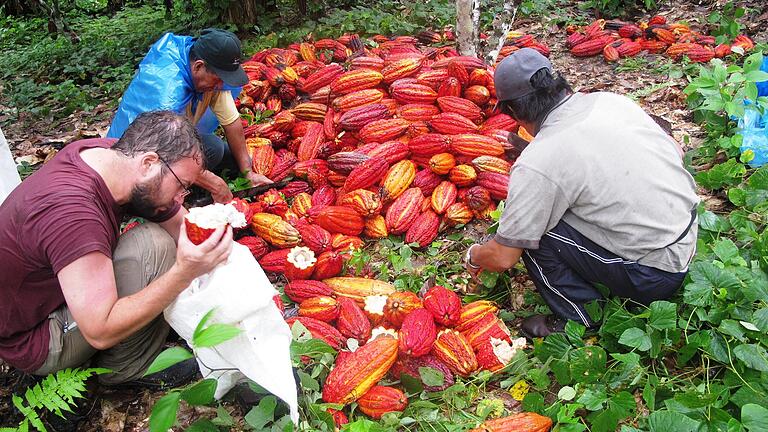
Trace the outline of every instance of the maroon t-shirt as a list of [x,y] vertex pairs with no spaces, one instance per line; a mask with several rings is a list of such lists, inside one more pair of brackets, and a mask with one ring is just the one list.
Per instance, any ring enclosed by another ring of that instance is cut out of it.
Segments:
[[[49,339],[48,315],[66,303],[56,275],[63,268],[77,259],[91,252],[99,252],[110,258],[117,244],[120,222],[124,214],[123,208],[116,203],[101,176],[81,159],[79,152],[87,148],[112,146],[116,139],[99,138],[77,141],[68,145],[39,170],[20,184],[0,206],[0,315],[0,357],[11,365],[28,372],[39,369],[47,358]],[[178,210],[177,206],[157,220],[168,219]]]

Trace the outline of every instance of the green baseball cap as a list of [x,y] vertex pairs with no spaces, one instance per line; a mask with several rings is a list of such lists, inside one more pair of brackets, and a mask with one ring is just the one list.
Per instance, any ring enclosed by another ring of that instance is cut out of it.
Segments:
[[192,48],[195,55],[206,62],[207,67],[213,71],[225,84],[234,87],[239,87],[248,83],[248,78],[240,63],[242,55],[241,44],[240,40],[231,32],[220,29],[210,28],[202,31],[200,36],[196,38]]

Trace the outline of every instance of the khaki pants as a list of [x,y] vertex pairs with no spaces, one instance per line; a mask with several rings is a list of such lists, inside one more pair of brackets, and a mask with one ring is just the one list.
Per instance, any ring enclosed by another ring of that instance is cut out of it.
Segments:
[[[104,351],[98,351],[89,345],[82,334],[65,304],[49,316],[50,335],[49,352],[45,362],[41,368],[34,372],[35,375],[45,375],[62,369],[81,366],[91,358],[90,366],[111,369],[112,373],[100,375],[98,380],[105,385],[119,384],[139,378],[161,351],[170,329],[161,314],[146,326],[116,345]],[[125,297],[138,292],[169,269],[175,261],[176,246],[171,236],[159,225],[152,223],[145,223],[130,230],[119,238],[117,247],[113,254],[113,264],[118,296]]]

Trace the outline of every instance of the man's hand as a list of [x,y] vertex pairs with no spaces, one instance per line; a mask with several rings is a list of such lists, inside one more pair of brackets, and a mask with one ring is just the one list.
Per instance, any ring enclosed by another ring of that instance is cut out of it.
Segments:
[[210,183],[212,183],[208,189],[211,194],[212,198],[215,203],[225,204],[233,200],[233,195],[225,181],[219,177],[215,175],[215,180]]
[[[478,266],[472,261],[471,256],[472,245],[467,251],[465,257],[464,263],[466,271],[467,271],[472,279],[476,281],[479,281],[478,275],[483,271],[482,267]],[[474,247],[479,246],[477,245],[473,245]]]
[[233,243],[233,231],[231,227],[227,225],[226,229],[221,227],[214,231],[211,236],[199,245],[193,244],[187,237],[185,226],[180,227],[179,239],[177,249],[176,265],[180,273],[191,280],[209,272],[219,264],[225,261],[231,252]]
[[246,178],[251,182],[252,186],[257,186],[274,183],[273,181],[261,174],[256,173],[252,171],[250,171],[246,174]]

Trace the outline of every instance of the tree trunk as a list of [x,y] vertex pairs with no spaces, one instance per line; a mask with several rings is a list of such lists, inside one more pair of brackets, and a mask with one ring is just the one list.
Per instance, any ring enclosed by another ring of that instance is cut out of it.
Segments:
[[492,23],[492,29],[487,41],[487,45],[484,48],[482,58],[488,64],[494,64],[503,46],[514,23],[520,0],[505,0],[502,13],[496,16]]
[[70,38],[73,43],[79,42],[80,38],[70,29],[63,16],[60,10],[59,4],[59,0],[33,0],[33,4],[44,14],[49,17],[48,27],[50,32],[58,34],[65,34]]
[[457,47],[460,55],[474,56],[478,54],[479,29],[477,23],[479,24],[479,0],[456,0],[456,33]]

